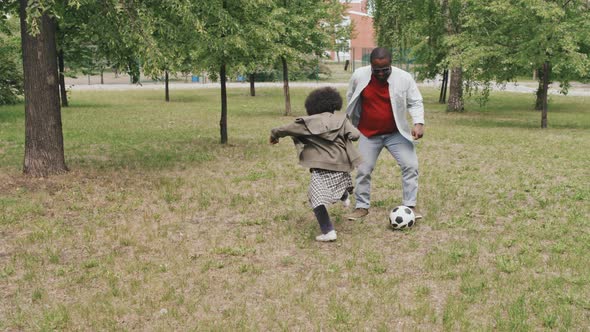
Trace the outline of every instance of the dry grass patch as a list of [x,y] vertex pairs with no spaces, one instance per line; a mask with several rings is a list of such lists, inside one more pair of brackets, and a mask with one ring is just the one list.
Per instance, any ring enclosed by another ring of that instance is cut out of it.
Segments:
[[[22,178],[19,172],[23,146],[17,134],[23,118],[15,120],[16,128],[0,133],[0,145],[6,150],[0,175],[0,328],[4,330],[536,330],[584,330],[589,323],[590,273],[586,256],[589,249],[589,165],[584,151],[590,150],[588,128],[560,128],[577,117],[589,123],[590,114],[568,98],[555,98],[563,110],[550,115],[557,128],[542,131],[529,125],[539,114],[524,110],[519,97],[508,94],[498,96],[515,110],[512,114],[491,104],[487,110],[446,115],[436,103],[429,103],[427,135],[419,146],[421,169],[420,207],[426,218],[408,231],[390,231],[386,219],[389,208],[398,204],[402,185],[394,159],[383,153],[374,175],[373,206],[365,222],[349,222],[345,217],[348,211],[337,205],[329,208],[339,234],[336,244],[315,243],[318,227],[306,199],[309,172],[296,165],[294,149],[287,140],[276,146],[267,145],[269,128],[293,120],[281,116],[281,90],[259,90],[255,99],[240,89],[230,91],[229,146],[218,145],[218,104],[216,91],[176,91],[171,104],[162,103],[159,96],[118,92],[80,93],[63,116],[69,174],[43,179]],[[308,90],[293,90],[294,113],[302,115],[302,102]],[[427,100],[435,101],[436,91],[426,91]]]

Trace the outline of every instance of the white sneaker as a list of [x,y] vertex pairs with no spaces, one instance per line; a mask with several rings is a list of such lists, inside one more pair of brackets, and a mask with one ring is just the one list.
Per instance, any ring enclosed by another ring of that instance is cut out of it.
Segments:
[[344,208],[348,208],[349,207],[351,202],[349,197],[347,197],[346,200],[342,201],[342,204]]
[[337,235],[335,230],[333,230],[325,234],[322,234],[316,237],[316,241],[323,242],[329,242],[334,241],[337,239]]

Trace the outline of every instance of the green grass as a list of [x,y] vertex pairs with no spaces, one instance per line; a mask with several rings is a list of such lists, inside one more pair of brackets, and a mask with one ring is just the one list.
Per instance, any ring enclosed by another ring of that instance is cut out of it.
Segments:
[[[386,224],[387,209],[399,203],[401,193],[399,169],[392,157],[383,152],[374,174],[373,207],[365,222],[347,222],[345,209],[335,205],[329,209],[339,234],[337,243],[321,244],[313,240],[319,229],[306,201],[309,172],[296,164],[295,149],[287,138],[274,147],[268,144],[269,129],[294,120],[282,115],[282,89],[257,89],[257,97],[249,97],[247,88],[229,90],[229,145],[219,145],[219,90],[172,91],[172,103],[164,103],[162,92],[72,92],[71,106],[62,112],[68,174],[41,179],[26,178],[21,175],[24,141],[24,105],[0,108],[0,330],[420,330],[471,331],[586,330],[590,324],[590,184],[590,98],[552,96],[548,129],[540,130],[540,113],[530,110],[534,99],[528,94],[493,93],[485,109],[470,101],[466,113],[447,113],[437,102],[437,91],[425,89],[427,133],[417,148],[421,165],[419,205],[426,218],[409,231],[391,231]],[[294,116],[304,115],[303,100],[310,89],[291,89]]]

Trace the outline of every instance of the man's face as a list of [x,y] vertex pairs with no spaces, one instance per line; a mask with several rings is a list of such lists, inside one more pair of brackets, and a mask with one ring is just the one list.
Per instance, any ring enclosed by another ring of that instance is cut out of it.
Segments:
[[375,77],[375,78],[381,82],[386,82],[389,77],[391,73],[391,60],[390,60],[386,58],[376,59],[378,58],[371,60],[372,73]]

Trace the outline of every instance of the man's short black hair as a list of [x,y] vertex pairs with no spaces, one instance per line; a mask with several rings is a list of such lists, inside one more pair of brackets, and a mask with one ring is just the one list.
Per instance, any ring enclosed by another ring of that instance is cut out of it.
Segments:
[[373,49],[373,50],[370,55],[370,62],[371,62],[375,59],[388,59],[391,63],[392,58],[392,54],[391,53],[387,48],[380,47]]
[[308,96],[305,101],[305,107],[308,115],[312,115],[327,112],[333,113],[333,112],[342,108],[342,104],[343,102],[342,98],[337,90],[331,87],[324,87],[312,91]]

